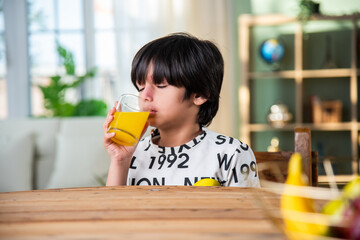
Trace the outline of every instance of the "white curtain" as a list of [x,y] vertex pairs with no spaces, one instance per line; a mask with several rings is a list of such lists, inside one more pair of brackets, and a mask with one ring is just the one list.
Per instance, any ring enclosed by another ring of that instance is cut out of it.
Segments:
[[[231,58],[232,54],[231,41],[230,25],[228,12],[230,12],[230,1],[224,0],[139,0],[123,1],[115,0],[115,4],[116,10],[119,14],[118,25],[122,25],[126,20],[128,33],[125,31],[120,34],[119,47],[128,52],[127,56],[131,58],[140,47],[146,43],[156,38],[175,32],[187,32],[202,39],[212,40],[219,48],[223,55],[225,63],[225,75],[221,93],[220,107],[218,113],[209,128],[227,135],[236,136],[236,130],[234,127],[236,117],[235,98],[233,89],[235,85],[232,79]],[[119,84],[123,86],[128,83],[131,60],[118,56],[122,63],[124,64],[120,75]],[[122,88],[129,92],[129,88]],[[120,17],[126,15],[127,19]],[[125,37],[128,40],[124,41]],[[120,46],[125,43],[126,45]]]

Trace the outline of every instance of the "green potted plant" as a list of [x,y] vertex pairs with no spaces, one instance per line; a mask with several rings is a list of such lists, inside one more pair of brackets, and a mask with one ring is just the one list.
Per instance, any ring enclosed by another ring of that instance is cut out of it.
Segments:
[[[107,112],[107,106],[105,102],[101,100],[92,99],[86,100],[82,100],[75,104],[66,101],[65,94],[68,89],[76,88],[85,81],[95,76],[96,72],[96,68],[92,68],[83,75],[79,76],[76,75],[76,67],[72,53],[59,44],[57,45],[57,51],[62,61],[65,72],[64,76],[56,75],[50,77],[50,83],[46,86],[39,86],[39,87],[43,94],[44,98],[44,106],[49,112],[51,117],[59,117],[82,116],[105,116]],[[72,79],[72,82],[64,81],[64,78]]]
[[320,4],[311,0],[299,0],[299,12],[297,16],[297,17],[304,25],[309,20],[312,15],[321,13],[320,12]]

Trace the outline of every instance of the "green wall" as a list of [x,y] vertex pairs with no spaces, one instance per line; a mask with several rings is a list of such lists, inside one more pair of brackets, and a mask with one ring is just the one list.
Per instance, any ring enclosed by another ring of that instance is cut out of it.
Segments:
[[[350,50],[349,41],[351,36],[349,23],[342,22],[338,23],[328,21],[324,22],[309,23],[305,26],[304,53],[304,60],[303,64],[305,69],[318,69],[323,67],[328,51],[338,68],[350,67]],[[295,114],[295,94],[294,90],[295,84],[293,79],[257,79],[250,82],[250,87],[252,91],[251,99],[252,109],[250,117],[253,123],[266,123],[266,117],[271,105],[280,102],[285,103],[291,112]],[[233,57],[235,69],[236,84],[240,84],[240,76],[241,70],[238,52],[237,18],[242,14],[254,14],[258,15],[265,14],[280,13],[291,16],[296,16],[298,11],[298,1],[294,0],[234,0],[232,11],[233,30],[235,34],[234,48],[236,53]],[[280,70],[289,70],[294,68],[293,54],[294,50],[293,37],[294,24],[279,27],[257,27],[252,30],[251,35],[252,39],[250,47],[251,60],[250,67],[252,71],[272,71],[273,66],[268,65],[260,58],[258,50],[262,42],[271,37],[278,38],[285,44],[286,54],[280,64]],[[319,95],[323,100],[341,99],[343,103],[343,121],[350,121],[349,79],[334,78],[336,79],[305,79],[303,100],[304,110],[304,122],[310,122],[309,105],[308,99],[312,95]],[[348,161],[351,157],[350,140],[349,132],[331,132],[331,138],[327,132],[314,131],[312,135],[313,149],[318,151],[320,155],[331,155]],[[261,133],[253,133],[251,136],[254,141],[250,143],[254,151],[266,151],[272,137],[280,137],[280,147],[285,150],[293,150],[293,133],[285,131],[269,131]],[[315,2],[320,3],[320,13],[327,15],[339,15],[360,12],[360,0],[323,0]],[[349,164],[338,163],[343,167],[336,166],[337,173],[347,173],[351,168]],[[239,85],[233,89],[237,95]],[[338,152],[331,152],[336,148]],[[344,153],[339,157],[339,152]]]
[[[336,23],[330,22],[310,23],[306,25],[307,39],[304,40],[304,69],[314,69],[321,68],[325,61],[327,45],[330,45],[330,52],[338,68],[349,67],[350,51],[349,45],[342,43],[349,43],[350,31],[341,29],[348,23]],[[239,60],[238,37],[238,17],[242,14],[254,14],[258,15],[265,14],[279,13],[291,16],[297,16],[298,9],[298,0],[232,0],[232,14],[231,18],[233,35],[235,39],[233,48],[234,48],[233,60],[235,64],[234,75],[236,79],[235,83],[240,84],[240,78],[241,68]],[[253,30],[251,35],[253,40],[250,47],[251,56],[255,56],[250,63],[251,69],[255,71],[271,71],[272,66],[268,65],[260,58],[258,50],[262,42],[267,39],[272,37],[281,39],[285,45],[286,53],[280,65],[280,70],[289,70],[294,68],[293,53],[294,49],[293,40],[293,23],[283,27],[258,27]],[[251,115],[252,120],[256,122],[262,123],[266,122],[266,115],[268,110],[271,105],[277,102],[286,102],[293,113],[295,110],[295,103],[291,98],[292,91],[294,83],[284,80],[275,80],[275,83],[271,83],[260,80],[251,84],[258,89],[252,97],[256,104],[255,111]],[[321,13],[332,15],[351,14],[356,12],[360,12],[360,0],[319,0]],[[318,93],[322,96],[323,88],[316,87],[312,93]],[[234,94],[237,95],[239,85],[234,87]],[[329,30],[335,31],[331,33],[325,33]],[[350,118],[345,114],[346,119]],[[236,106],[238,110],[240,106]],[[310,88],[305,85],[305,88]]]
[[[350,66],[350,48],[348,44],[350,37],[350,25],[347,31],[342,28],[349,23],[336,23],[335,22],[310,23],[306,25],[305,29],[307,33],[304,42],[304,69],[317,69],[322,67],[326,59],[327,45],[331,49],[330,53],[337,67],[342,68]],[[289,79],[275,79],[270,82],[268,78],[255,81],[251,81],[251,86],[254,90],[251,100],[255,105],[250,117],[254,123],[265,123],[267,114],[270,106],[275,103],[282,102],[287,104],[291,112],[295,113],[295,102],[293,98],[294,93],[293,89],[294,85],[293,81]],[[233,35],[235,39],[233,48],[234,48],[233,60],[235,64],[234,74],[236,83],[240,84],[240,78],[241,68],[239,60],[238,37],[238,17],[242,14],[266,14],[279,13],[292,16],[296,16],[298,11],[298,0],[234,0],[232,3],[232,24]],[[250,64],[251,71],[271,71],[273,67],[265,63],[259,56],[259,47],[263,41],[269,38],[278,38],[284,43],[286,51],[285,55],[280,64],[280,70],[290,70],[294,68],[294,41],[293,36],[294,24],[290,24],[280,27],[258,27],[254,28],[251,34],[252,39],[250,49],[252,60]],[[359,0],[324,0],[315,2],[320,3],[320,13],[338,15],[360,12],[360,4]],[[316,84],[309,86],[310,80],[306,80],[304,87],[307,92],[330,98],[328,88],[324,91],[323,85]],[[345,91],[343,94],[338,94],[340,99],[344,97],[345,105],[350,102],[346,94],[346,86],[341,86],[340,89]],[[344,115],[347,120],[350,118],[348,110],[345,110]],[[234,94],[237,95],[239,85],[234,87]],[[310,93],[303,97],[305,98],[309,97]],[[330,29],[333,33],[327,33]],[[236,119],[241,125],[240,119]],[[346,85],[344,80],[342,85]]]

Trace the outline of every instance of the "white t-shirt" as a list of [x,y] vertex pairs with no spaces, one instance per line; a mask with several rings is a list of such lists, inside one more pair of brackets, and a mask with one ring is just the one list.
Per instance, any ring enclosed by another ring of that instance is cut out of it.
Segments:
[[177,185],[190,186],[199,180],[206,178],[212,178],[217,180],[224,186],[253,187],[260,187],[257,168],[256,160],[252,150],[249,146],[236,139],[222,135],[203,127],[203,132],[191,141],[178,147],[162,147],[152,143],[150,135],[140,141],[133,156],[128,175],[127,185]]

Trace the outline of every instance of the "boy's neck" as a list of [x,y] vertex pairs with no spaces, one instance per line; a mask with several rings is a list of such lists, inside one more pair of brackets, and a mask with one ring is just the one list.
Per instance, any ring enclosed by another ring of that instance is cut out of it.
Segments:
[[190,141],[195,138],[200,134],[202,130],[200,126],[199,125],[195,125],[192,127],[180,130],[178,129],[160,130],[159,128],[160,137],[156,142],[157,145],[164,147],[173,147],[180,146]]

